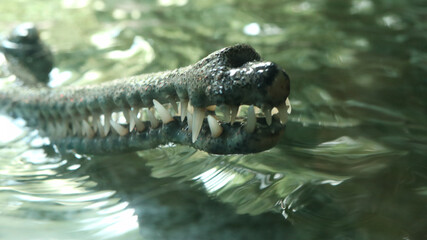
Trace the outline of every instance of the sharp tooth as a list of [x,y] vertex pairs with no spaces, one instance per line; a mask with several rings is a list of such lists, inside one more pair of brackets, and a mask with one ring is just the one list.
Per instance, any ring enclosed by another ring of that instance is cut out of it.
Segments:
[[172,107],[176,114],[177,112],[178,114],[178,107],[176,102],[172,100],[170,104],[171,104]]
[[153,98],[153,103],[155,108],[159,114],[164,124],[168,123],[174,120],[166,108],[156,100],[154,99]]
[[57,124],[59,128],[60,126],[61,131],[60,131],[59,135],[61,138],[66,137],[67,126],[68,126],[67,120],[60,118],[62,119],[57,120]]
[[96,123],[99,135],[102,137],[105,137],[104,127],[102,125],[100,117],[98,115],[97,121],[96,119]]
[[152,111],[148,109],[146,111],[148,119],[150,122],[151,128],[157,128],[159,126],[159,122],[155,117]]
[[279,111],[279,116],[281,124],[285,124],[287,121],[288,116],[287,109],[286,105],[284,104],[281,105],[277,107]]
[[125,124],[130,122],[130,118],[129,113],[130,110],[123,110],[122,113],[124,117],[126,122],[124,122]]
[[264,107],[266,108],[263,108],[263,112],[265,116],[268,127],[269,126],[271,125],[272,121],[271,109],[267,108],[269,107]]
[[231,109],[231,124],[233,124],[236,118],[239,107],[237,106],[232,106]]
[[64,133],[63,137],[67,137],[69,134],[69,122],[67,119],[64,124],[64,130],[63,135]]
[[278,113],[279,112],[277,108],[275,106],[271,111],[272,116],[273,115]]
[[206,109],[209,111],[215,111],[216,107],[216,105],[209,105],[211,106],[207,106]]
[[140,119],[142,121],[148,121],[148,118],[146,108],[141,108],[139,112],[140,114],[139,120]]
[[89,124],[85,119],[83,119],[82,124],[82,126],[84,134],[85,135],[89,138],[93,138],[93,137],[95,133]]
[[194,108],[188,100],[187,109],[187,120],[188,126],[190,133],[192,130],[193,118]]
[[110,130],[110,123],[111,117],[111,113],[109,113],[107,112],[104,116],[104,135],[107,136]]
[[223,130],[223,129],[214,117],[210,115],[209,114],[207,118],[208,122],[212,137],[214,138],[218,137],[222,134]]
[[135,114],[131,111],[129,111],[129,132],[132,132],[135,127],[136,123],[135,118],[136,120],[136,118]]
[[137,117],[138,109],[135,109],[129,112],[130,116],[130,119],[133,124],[133,127],[128,129],[130,129],[131,132],[136,125],[136,131],[143,131],[145,128],[145,126],[143,122]]
[[192,125],[193,115],[189,112],[187,112],[187,121],[190,132],[192,129]]
[[121,136],[123,136],[127,134],[128,133],[128,129],[124,127],[120,124],[116,122],[111,119],[110,122],[112,128]]
[[65,122],[60,121],[62,122],[57,122],[57,128],[61,130],[59,131],[58,135],[61,139],[62,138],[66,137],[67,127],[67,123]]
[[76,119],[74,119],[72,126],[73,130],[72,128],[73,135],[80,135],[81,129],[80,122]]
[[77,121],[73,119],[72,118],[71,125],[71,133],[74,137],[77,133],[77,125],[76,127]]
[[290,114],[292,110],[291,104],[289,98],[287,98],[285,102],[287,109],[287,113]]
[[191,113],[192,115],[194,111],[194,108],[188,100],[188,102],[187,111]]
[[256,123],[256,118],[255,114],[254,107],[252,104],[248,109],[247,116],[247,125],[246,123],[245,129],[248,133],[252,133],[255,129]]
[[230,107],[228,105],[224,105],[223,108],[224,112],[223,116],[224,114],[224,122],[225,122],[229,123],[230,121],[231,116],[230,113]]
[[188,100],[181,100],[180,106],[181,108],[181,121],[184,121],[185,117],[187,114]]
[[68,135],[72,136],[73,134],[73,127],[72,122],[73,124],[73,119],[70,117],[69,117],[66,124],[67,124],[67,137]]
[[[243,117],[242,112],[243,108],[244,109],[246,108],[242,106],[239,106],[237,112],[237,116],[239,117]],[[247,112],[247,107],[246,110]]]
[[205,109],[201,108],[194,107],[194,116],[192,124],[192,142],[194,143],[197,139],[201,129],[205,115]]
[[97,114],[93,114],[93,116],[88,118],[90,119],[88,120],[92,120],[90,122],[92,128],[95,133],[99,131],[98,129],[99,115]]

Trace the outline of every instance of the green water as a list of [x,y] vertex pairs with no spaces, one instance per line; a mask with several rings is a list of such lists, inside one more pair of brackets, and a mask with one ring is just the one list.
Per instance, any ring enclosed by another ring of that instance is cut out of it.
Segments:
[[291,100],[293,108],[285,135],[276,147],[263,153],[243,156],[214,156],[182,146],[169,146],[146,151],[113,156],[58,155],[34,130],[24,128],[21,122],[4,117],[0,118],[0,239],[427,239],[427,79],[427,2],[420,0],[402,1],[384,0],[233,1],[159,0],[155,1],[73,0],[17,0],[0,3],[0,31],[4,36],[16,23],[34,21],[42,31],[42,38],[53,48],[57,68],[52,72],[53,86],[94,83],[135,74],[171,69],[193,63],[214,50],[237,43],[249,43],[267,60],[275,62],[284,67],[291,77]]

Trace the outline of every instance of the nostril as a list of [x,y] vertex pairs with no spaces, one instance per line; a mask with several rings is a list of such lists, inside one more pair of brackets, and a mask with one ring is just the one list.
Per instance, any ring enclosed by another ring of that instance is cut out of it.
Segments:
[[236,45],[229,48],[224,49],[223,53],[227,63],[231,68],[235,68],[240,67],[246,63],[254,61],[258,61],[261,59],[259,55],[253,48],[248,45],[242,44],[238,45]]

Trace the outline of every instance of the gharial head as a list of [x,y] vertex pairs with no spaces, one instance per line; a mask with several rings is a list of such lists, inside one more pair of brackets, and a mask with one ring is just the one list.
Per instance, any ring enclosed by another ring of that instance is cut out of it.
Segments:
[[[216,154],[243,154],[260,152],[271,148],[276,145],[284,131],[290,107],[288,96],[290,91],[290,81],[288,75],[275,63],[262,61],[258,53],[250,46],[241,44],[218,50],[194,64],[187,67],[135,78],[123,83],[119,82],[113,82],[113,92],[105,88],[100,88],[99,94],[93,94],[91,98],[85,97],[87,104],[81,105],[96,106],[100,103],[105,106],[115,106],[105,112],[123,111],[126,120],[119,129],[113,126],[120,136],[109,134],[104,138],[93,135],[98,141],[75,142],[79,145],[78,149],[98,149],[89,143],[97,143],[102,146],[103,151],[123,151],[122,146],[129,146],[134,149],[145,149],[171,142],[191,146],[197,149]],[[136,127],[138,109],[147,114],[140,114],[144,122],[140,128]],[[155,110],[156,117],[162,118],[160,124],[150,112]],[[98,111],[100,116],[103,112],[91,107],[92,112]]]
[[188,98],[194,107],[205,107],[211,105],[216,105],[227,104],[231,106],[237,106],[245,104],[252,104],[264,108],[270,108],[283,104],[290,93],[290,81],[287,73],[275,63],[262,61],[260,56],[251,46],[243,44],[233,46],[221,49],[209,55],[195,64],[197,70],[193,72],[193,79],[197,79],[191,82],[187,82],[185,91],[189,94]]
[[[190,116],[193,147],[214,153],[246,153],[263,151],[270,148],[276,144],[283,132],[290,108],[290,103],[288,98],[290,91],[290,80],[286,72],[275,63],[261,60],[260,56],[250,45],[240,44],[216,51],[196,63],[190,74],[192,81],[180,82],[181,89],[177,88],[177,93],[180,99],[188,99]],[[203,123],[204,116],[208,116],[206,123]],[[220,130],[213,130],[218,126]]]

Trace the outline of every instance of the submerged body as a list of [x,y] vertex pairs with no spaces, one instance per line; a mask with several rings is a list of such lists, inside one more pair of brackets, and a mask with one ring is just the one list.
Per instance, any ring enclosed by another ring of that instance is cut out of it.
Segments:
[[[216,51],[193,65],[169,71],[142,75],[116,80],[102,84],[82,87],[49,88],[38,82],[46,82],[46,78],[52,64],[47,63],[37,67],[34,63],[44,61],[31,59],[45,56],[47,60],[51,60],[50,53],[39,41],[36,31],[30,26],[23,26],[27,31],[14,31],[9,39],[2,41],[2,50],[10,65],[9,69],[16,75],[18,79],[29,84],[13,88],[0,90],[0,102],[1,110],[12,116],[25,119],[30,127],[37,128],[61,149],[74,150],[78,152],[99,154],[152,148],[161,144],[174,143],[188,145],[207,152],[219,154],[248,153],[259,152],[273,147],[282,135],[290,108],[288,97],[290,86],[288,75],[275,63],[262,61],[258,53],[249,45],[237,45]],[[16,54],[23,42],[25,46],[21,49],[31,49],[32,43],[37,51]],[[15,51],[9,51],[11,45]]]

